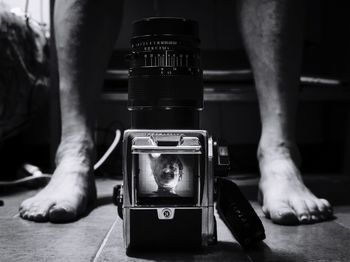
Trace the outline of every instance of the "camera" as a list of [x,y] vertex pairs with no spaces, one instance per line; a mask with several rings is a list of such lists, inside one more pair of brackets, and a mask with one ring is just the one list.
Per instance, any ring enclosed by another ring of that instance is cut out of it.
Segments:
[[220,164],[221,174],[224,167],[230,165],[227,148],[217,146],[207,131],[200,129],[199,115],[203,107],[203,77],[200,60],[198,25],[195,21],[181,18],[148,18],[134,22],[131,43],[131,53],[127,56],[130,62],[128,92],[128,108],[131,114],[131,129],[124,131],[123,144],[123,185],[115,188],[115,199],[119,214],[123,219],[124,242],[128,253],[138,250],[193,250],[216,243],[216,225],[214,213],[214,183],[217,179],[220,186],[217,206],[219,214],[240,243],[244,245],[259,241],[265,237],[261,222],[248,202],[231,181],[214,177],[214,165]]
[[127,130],[124,135],[123,151],[125,155],[124,163],[123,206],[124,236],[127,250],[144,249],[150,250],[156,248],[163,249],[194,249],[214,243],[216,238],[215,231],[213,197],[212,150],[212,140],[205,131],[197,130]]

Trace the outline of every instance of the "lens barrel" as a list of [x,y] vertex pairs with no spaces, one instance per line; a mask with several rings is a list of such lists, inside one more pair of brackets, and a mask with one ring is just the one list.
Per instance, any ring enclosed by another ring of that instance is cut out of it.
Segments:
[[148,18],[134,22],[131,43],[131,52],[129,56],[130,65],[129,72],[128,95],[128,107],[131,112],[132,122],[132,128],[168,129],[195,129],[199,127],[199,112],[203,107],[203,78],[200,60],[200,51],[199,47],[200,41],[198,37],[198,24],[194,21],[181,18]]

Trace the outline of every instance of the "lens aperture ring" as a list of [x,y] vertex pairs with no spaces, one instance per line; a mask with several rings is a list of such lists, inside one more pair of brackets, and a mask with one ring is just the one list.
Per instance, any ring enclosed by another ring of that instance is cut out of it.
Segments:
[[130,68],[145,67],[177,67],[196,68],[200,69],[200,58],[199,53],[182,52],[177,50],[178,51],[151,52],[133,52],[130,56]]

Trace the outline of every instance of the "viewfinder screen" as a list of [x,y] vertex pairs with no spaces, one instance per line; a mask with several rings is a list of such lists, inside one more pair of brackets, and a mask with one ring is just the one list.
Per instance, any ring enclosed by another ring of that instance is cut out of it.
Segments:
[[194,203],[197,191],[198,161],[198,155],[182,154],[160,154],[139,154],[135,159],[136,163],[135,167],[137,175],[137,198],[139,204],[177,204]]

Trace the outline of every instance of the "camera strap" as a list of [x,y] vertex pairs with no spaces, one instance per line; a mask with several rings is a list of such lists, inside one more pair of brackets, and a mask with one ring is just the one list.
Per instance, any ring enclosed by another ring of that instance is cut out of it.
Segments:
[[219,215],[237,241],[245,248],[253,245],[265,239],[265,231],[261,221],[248,201],[234,182],[228,178],[218,177],[216,181],[217,183],[217,203],[216,207]]

